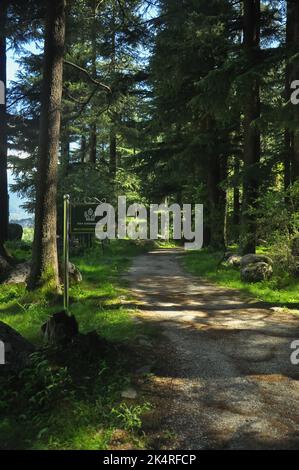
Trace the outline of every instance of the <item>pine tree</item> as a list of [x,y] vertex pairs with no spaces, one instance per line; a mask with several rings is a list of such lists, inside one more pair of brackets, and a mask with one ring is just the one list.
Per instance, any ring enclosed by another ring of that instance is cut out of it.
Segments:
[[253,68],[259,63],[260,33],[260,0],[244,0],[244,47],[245,57],[251,70],[248,78],[247,87],[247,93],[244,111],[244,167],[243,188],[241,242],[241,252],[244,254],[251,253],[255,253],[256,247],[256,223],[255,216],[252,212],[256,205],[256,201],[258,196],[259,176],[260,146],[260,133],[256,122],[260,115],[260,85],[259,78]]
[[[4,245],[7,240],[8,236],[9,206],[8,195],[7,172],[7,124],[6,99],[4,103],[0,102],[0,255],[3,256],[8,257],[8,255]],[[6,31],[7,9],[7,1],[5,0],[1,2],[0,13],[0,81],[4,86],[4,90],[1,89],[2,92],[6,90]]]
[[58,290],[59,286],[58,269],[57,244],[56,238],[57,230],[57,215],[56,206],[58,149],[59,141],[63,67],[63,59],[65,36],[65,12],[66,4],[65,0],[58,0],[52,1],[48,0],[46,21],[43,78],[41,101],[40,134],[38,162],[35,226],[32,261],[32,266],[29,283],[29,287],[33,288],[43,284],[48,286],[53,290]]

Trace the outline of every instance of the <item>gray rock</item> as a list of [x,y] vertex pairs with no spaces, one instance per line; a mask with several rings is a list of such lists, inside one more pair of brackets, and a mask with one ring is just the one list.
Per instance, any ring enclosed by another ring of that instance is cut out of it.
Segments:
[[241,262],[240,263],[242,269],[248,265],[257,263],[262,262],[267,264],[271,266],[273,266],[273,262],[271,258],[265,255],[255,254],[247,254],[241,258]]
[[241,280],[244,282],[257,282],[261,281],[268,280],[272,277],[273,271],[272,267],[271,265],[264,262],[259,262],[255,263],[249,264],[242,268],[240,273],[241,275]]
[[30,356],[35,350],[34,346],[27,340],[16,331],[8,325],[6,323],[0,322],[0,341],[4,344],[5,354],[4,356],[5,362],[4,366],[0,365],[0,373],[1,371],[1,367],[17,370],[24,368],[28,364],[30,360]]
[[0,256],[0,275],[5,273],[10,269],[10,265],[9,264],[6,260],[6,259]]
[[26,283],[28,277],[30,273],[31,262],[26,262],[25,263],[21,263],[16,266],[9,274],[7,278],[4,282],[6,284],[11,284]]
[[229,257],[226,262],[226,265],[239,268],[241,264],[241,261],[242,257],[238,255],[233,255]]
[[12,241],[17,240],[21,240],[23,236],[23,227],[19,224],[10,223],[8,227],[8,240]]
[[[77,266],[76,266],[72,263],[70,261],[68,265],[69,269],[69,274],[70,282],[74,283],[78,283],[82,282],[82,275]],[[61,279],[63,279],[63,270],[64,268],[62,262],[59,267],[59,270]]]
[[137,391],[135,389],[131,388],[128,388],[122,392],[121,395],[122,398],[131,399],[136,399],[137,397]]
[[234,254],[233,252],[226,252],[225,254],[224,252],[223,259],[222,258],[223,262],[228,261],[229,258],[235,255]]
[[57,313],[54,313],[52,316],[47,322],[42,325],[41,329],[45,339],[48,343],[57,344],[64,344],[69,342],[78,335],[79,331],[78,324],[75,317],[67,315],[67,313],[63,311]]
[[82,275],[78,268],[73,263],[69,263],[69,272],[70,280],[76,283],[78,283],[82,282]]

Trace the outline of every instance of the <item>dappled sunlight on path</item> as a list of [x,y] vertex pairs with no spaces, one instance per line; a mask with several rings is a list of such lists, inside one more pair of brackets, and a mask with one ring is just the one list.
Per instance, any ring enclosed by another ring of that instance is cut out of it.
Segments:
[[290,360],[292,340],[299,339],[299,318],[289,313],[278,313],[260,302],[244,299],[237,291],[220,288],[202,281],[184,272],[179,261],[184,252],[180,249],[155,251],[137,258],[129,272],[129,278],[136,303],[132,304],[138,311],[137,316],[145,322],[158,327],[159,334],[155,343],[157,364],[154,374],[146,386],[157,406],[160,425],[176,435],[176,447],[190,449],[215,448],[299,448],[299,366],[292,365]]

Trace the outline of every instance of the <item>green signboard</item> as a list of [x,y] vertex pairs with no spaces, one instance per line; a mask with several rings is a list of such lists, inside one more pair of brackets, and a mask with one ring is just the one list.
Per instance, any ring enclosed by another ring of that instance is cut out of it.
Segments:
[[70,226],[71,230],[70,230],[72,234],[94,234],[96,225],[100,218],[95,216],[95,212],[100,203],[92,203],[88,204],[81,204],[71,205],[71,221]]

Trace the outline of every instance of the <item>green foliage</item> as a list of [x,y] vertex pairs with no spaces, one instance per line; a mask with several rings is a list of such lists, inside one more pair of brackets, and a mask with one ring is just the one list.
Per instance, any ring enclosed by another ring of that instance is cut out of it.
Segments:
[[[208,250],[202,250],[198,252],[187,253],[184,260],[184,264],[189,271],[196,275],[209,280],[221,286],[229,288],[237,289],[254,298],[264,301],[277,304],[282,307],[286,305],[299,302],[299,280],[294,278],[287,272],[282,273],[278,265],[275,266],[273,278],[271,280],[250,284],[243,283],[240,279],[240,275],[239,271],[230,267],[218,266],[223,253],[211,252]],[[271,257],[272,255],[272,250],[260,250]]]
[[141,405],[134,406],[125,404],[127,403],[121,403],[117,408],[113,408],[111,412],[112,416],[114,416],[116,421],[116,425],[118,425],[123,428],[129,431],[136,429],[140,429],[142,425],[142,415],[151,409],[151,405],[149,403],[145,403]]
[[[134,442],[134,446],[143,446],[142,441],[138,435],[140,429],[142,414],[148,410],[148,404],[139,401],[133,407],[121,402],[121,391],[130,384],[130,374],[128,370],[129,354],[123,354],[127,344],[144,331],[143,326],[134,322],[131,311],[121,304],[128,294],[120,276],[129,266],[133,256],[150,248],[152,244],[136,243],[128,241],[117,241],[109,244],[103,253],[100,245],[96,245],[77,258],[70,257],[79,267],[83,275],[83,284],[71,286],[71,311],[77,318],[81,334],[96,330],[102,338],[110,341],[111,345],[106,353],[93,351],[89,356],[79,350],[64,348],[63,350],[44,347],[31,357],[31,363],[20,374],[2,377],[0,381],[0,410],[3,417],[0,426],[0,437],[2,448],[35,449],[108,449],[113,430],[117,427],[128,431],[128,439]],[[27,293],[24,285],[0,285],[0,320],[9,324],[40,348],[42,344],[40,325],[52,314],[62,307],[57,305],[51,305],[41,292]]]

